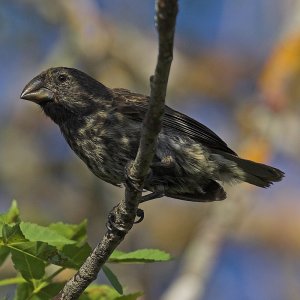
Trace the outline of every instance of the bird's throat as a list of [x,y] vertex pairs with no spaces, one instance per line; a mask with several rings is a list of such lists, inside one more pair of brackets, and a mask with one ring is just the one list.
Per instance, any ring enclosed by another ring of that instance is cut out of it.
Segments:
[[46,101],[40,104],[40,105],[45,114],[53,120],[56,124],[60,126],[74,116],[74,113],[69,110],[63,106],[59,104],[52,101],[48,101],[47,103]]

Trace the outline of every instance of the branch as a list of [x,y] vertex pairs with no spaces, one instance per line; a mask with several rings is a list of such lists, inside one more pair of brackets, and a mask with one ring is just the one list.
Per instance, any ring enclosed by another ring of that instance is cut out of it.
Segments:
[[144,180],[147,174],[155,152],[157,137],[161,128],[161,120],[164,113],[164,105],[170,68],[173,56],[173,46],[176,18],[178,10],[177,0],[156,0],[156,21],[159,38],[159,54],[154,76],[150,77],[151,89],[149,107],[143,122],[142,132],[138,152],[135,160],[128,169],[128,177],[134,182],[137,189],[130,184],[126,184],[125,197],[115,209],[115,227],[107,231],[102,239],[87,259],[74,276],[66,284],[63,289],[54,299],[57,300],[69,300],[77,299],[83,292],[89,284],[97,278],[98,273],[103,265],[108,259],[114,250],[121,242],[132,227],[135,219],[144,183]]

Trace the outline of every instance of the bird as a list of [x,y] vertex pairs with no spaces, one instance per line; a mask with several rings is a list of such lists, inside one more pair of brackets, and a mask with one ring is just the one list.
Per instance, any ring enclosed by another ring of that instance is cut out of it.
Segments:
[[[60,67],[53,67],[42,72],[31,80],[22,91],[20,98],[31,101],[39,105],[44,113],[59,126],[61,132],[70,147],[95,175],[101,179],[115,186],[123,186],[127,181],[126,167],[137,155],[143,120],[149,105],[150,97],[122,88],[110,88],[83,72],[74,68]],[[284,175],[281,170],[264,164],[241,158],[216,134],[206,126],[188,116],[165,105],[165,110],[162,120],[162,127],[158,136],[154,157],[144,183],[144,189],[150,193],[143,195],[140,202],[146,201],[164,196],[187,201],[200,202],[220,201],[226,198],[224,183],[234,183],[245,182],[263,188],[269,187],[273,182],[281,181]]]

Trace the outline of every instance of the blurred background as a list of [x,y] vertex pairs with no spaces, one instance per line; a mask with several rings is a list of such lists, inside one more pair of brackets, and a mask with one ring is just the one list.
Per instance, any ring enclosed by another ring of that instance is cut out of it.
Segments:
[[[292,300],[300,299],[300,145],[300,0],[246,0],[242,1],[224,0],[181,0],[177,24],[174,62],[172,67],[167,99],[169,105],[189,115],[210,127],[243,157],[270,164],[283,170],[286,174],[285,180],[266,190],[242,184],[227,188],[229,198],[221,203],[191,203],[165,198],[142,204],[146,219],[131,231],[119,248],[126,251],[143,247],[164,249],[176,257],[172,262],[160,264],[112,267],[129,291],[144,290],[143,299],[220,300]],[[145,94],[149,94],[149,78],[155,67],[157,51],[157,37],[154,25],[154,1],[126,0],[119,1],[101,0],[46,1],[30,0],[0,1],[0,212],[8,209],[12,199],[17,199],[24,220],[46,224],[55,221],[77,223],[87,217],[89,224],[89,242],[93,247],[104,233],[107,214],[123,195],[124,191],[98,180],[69,149],[55,124],[45,117],[37,106],[18,98],[25,84],[44,69],[54,66],[76,67],[90,74],[109,87],[123,87]],[[0,278],[15,276],[12,267],[8,261],[0,271]],[[10,295],[11,291],[0,289],[0,296]],[[104,277],[100,275],[97,281],[105,283]]]

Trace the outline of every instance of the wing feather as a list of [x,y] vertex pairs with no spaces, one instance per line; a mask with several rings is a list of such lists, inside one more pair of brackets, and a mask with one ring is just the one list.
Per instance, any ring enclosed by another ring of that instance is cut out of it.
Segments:
[[[209,128],[184,114],[170,108],[171,107],[165,106],[165,113],[163,119],[163,126],[166,127],[171,128],[185,134],[194,140],[202,144],[211,148],[221,150],[227,153],[237,156],[235,152],[229,148],[225,142]],[[116,102],[114,108],[120,112],[135,120],[142,121],[147,110],[149,99],[149,97],[139,94],[130,92],[129,90],[123,89],[113,89],[115,96],[114,101]]]

